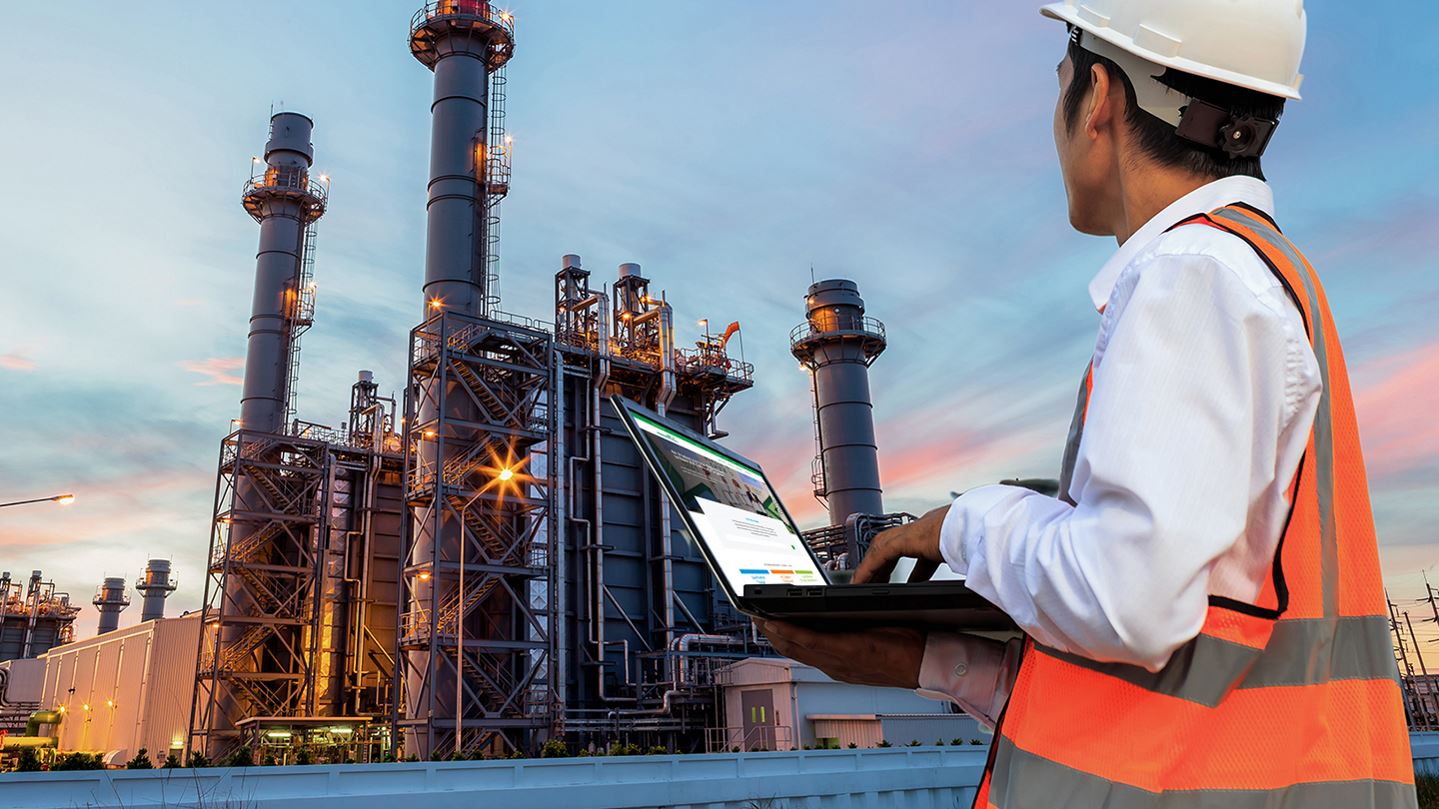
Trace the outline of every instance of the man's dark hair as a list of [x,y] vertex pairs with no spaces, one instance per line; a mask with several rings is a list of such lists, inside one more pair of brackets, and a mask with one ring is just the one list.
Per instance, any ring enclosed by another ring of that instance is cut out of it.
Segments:
[[[1079,36],[1071,36],[1067,51],[1073,67],[1073,78],[1063,97],[1063,111],[1067,129],[1071,131],[1077,125],[1085,93],[1092,87],[1092,66],[1102,64],[1113,78],[1123,85],[1126,101],[1125,122],[1136,136],[1139,150],[1163,166],[1181,168],[1210,179],[1244,175],[1264,179],[1259,157],[1232,157],[1220,149],[1208,147],[1177,136],[1175,127],[1139,108],[1131,79],[1111,60],[1088,51],[1078,44]],[[1191,98],[1196,98],[1236,113],[1278,120],[1284,107],[1284,99],[1193,75],[1168,69],[1157,79],[1163,84]]]

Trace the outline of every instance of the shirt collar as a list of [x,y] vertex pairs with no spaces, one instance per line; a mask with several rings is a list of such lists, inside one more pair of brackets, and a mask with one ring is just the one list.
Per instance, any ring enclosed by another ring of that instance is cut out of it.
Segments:
[[1148,221],[1117,249],[1090,282],[1089,291],[1096,309],[1103,310],[1122,271],[1141,251],[1172,226],[1195,215],[1208,212],[1235,202],[1243,202],[1260,210],[1272,217],[1274,204],[1272,190],[1264,181],[1248,176],[1234,176],[1220,179],[1199,187],[1178,199]]

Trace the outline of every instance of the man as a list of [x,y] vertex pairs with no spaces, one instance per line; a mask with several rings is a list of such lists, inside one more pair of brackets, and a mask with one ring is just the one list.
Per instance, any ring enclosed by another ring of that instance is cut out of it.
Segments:
[[778,650],[845,681],[907,687],[952,700],[998,727],[976,806],[1009,809],[1065,807],[1316,807],[1415,807],[1412,765],[1389,636],[1368,493],[1344,362],[1327,303],[1313,270],[1273,222],[1273,199],[1259,163],[1287,99],[1297,99],[1306,20],[1300,1],[1068,0],[1042,10],[1070,27],[1068,52],[1060,65],[1054,132],[1073,227],[1090,235],[1113,235],[1121,246],[1088,287],[1100,317],[1098,341],[1080,390],[1056,498],[1011,486],[985,486],[875,539],[854,581],[885,580],[901,557],[918,559],[913,579],[947,564],[1018,623],[1027,637],[1006,643],[959,634],[899,628],[825,635],[774,621],[762,626]]

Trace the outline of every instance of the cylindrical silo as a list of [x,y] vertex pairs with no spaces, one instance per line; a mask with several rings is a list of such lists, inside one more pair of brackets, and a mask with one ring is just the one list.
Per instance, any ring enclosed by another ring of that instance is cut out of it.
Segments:
[[118,629],[119,615],[131,602],[125,591],[126,580],[122,577],[107,577],[99,587],[92,602],[99,613],[97,628],[97,634],[104,634]]
[[883,508],[868,370],[871,363],[887,346],[882,322],[865,316],[864,303],[853,280],[831,279],[811,284],[806,300],[807,321],[792,332],[792,354],[812,373],[820,466],[816,479],[816,492],[823,495],[828,506],[831,524],[842,525],[851,514],[881,514]]
[[172,575],[170,561],[163,559],[150,559],[134,587],[143,596],[141,622],[164,618],[165,599],[177,588],[177,582]]
[[287,418],[293,342],[297,326],[305,319],[302,299],[308,292],[301,284],[307,226],[324,213],[327,192],[308,177],[314,154],[310,141],[313,124],[310,118],[295,112],[282,112],[272,116],[269,139],[264,150],[263,171],[254,175],[244,188],[243,205],[261,226],[241,404],[241,428],[272,433],[281,432]]

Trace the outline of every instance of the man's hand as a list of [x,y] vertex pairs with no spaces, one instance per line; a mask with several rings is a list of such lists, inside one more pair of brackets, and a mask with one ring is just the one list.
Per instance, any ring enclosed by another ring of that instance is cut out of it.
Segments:
[[902,557],[916,558],[916,565],[909,577],[909,581],[924,581],[929,579],[944,560],[940,550],[940,531],[950,506],[942,506],[927,513],[918,520],[883,531],[875,536],[852,579],[853,584],[887,582],[896,564]]
[[913,689],[918,687],[918,678],[926,641],[926,633],[920,629],[898,627],[870,629],[846,632],[819,632],[781,621],[756,620],[757,627],[782,655],[816,667],[835,680],[855,684]]

